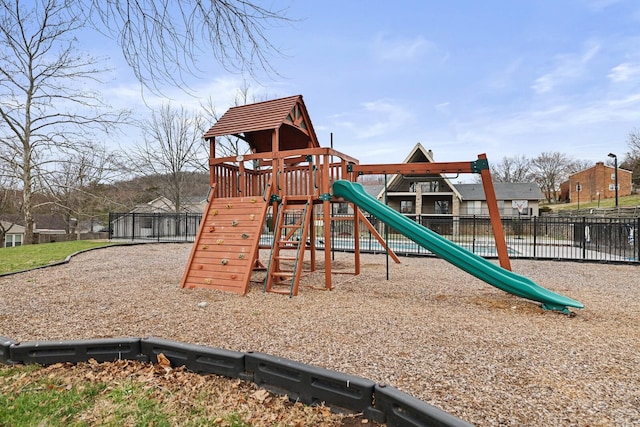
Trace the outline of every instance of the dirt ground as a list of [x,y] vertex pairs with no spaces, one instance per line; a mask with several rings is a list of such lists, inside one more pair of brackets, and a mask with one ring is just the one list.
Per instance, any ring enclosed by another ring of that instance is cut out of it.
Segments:
[[[501,292],[437,258],[402,258],[400,265],[390,263],[387,281],[384,255],[362,255],[362,273],[358,276],[336,274],[331,292],[303,286],[296,298],[262,292],[261,273],[256,273],[248,294],[243,297],[216,291],[179,289],[179,284],[190,249],[189,244],[157,244],[103,249],[79,255],[66,265],[0,278],[0,335],[19,341],[151,336],[239,351],[258,351],[388,384],[479,426],[503,425],[640,426],[640,272],[635,265],[593,264],[564,262],[512,260],[513,270],[549,289],[582,302],[586,307],[570,316],[543,310],[536,304]],[[353,270],[353,254],[336,254],[335,269]],[[315,273],[306,278],[305,284],[323,286],[324,275]]]

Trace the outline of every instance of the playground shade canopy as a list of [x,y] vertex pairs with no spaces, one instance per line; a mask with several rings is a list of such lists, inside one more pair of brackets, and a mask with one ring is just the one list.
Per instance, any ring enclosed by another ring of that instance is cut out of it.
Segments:
[[[247,142],[254,153],[260,153],[308,148],[315,148],[320,146],[301,95],[297,95],[283,98],[230,108],[216,123],[213,127],[204,134],[204,138],[208,139],[220,136],[233,135]],[[279,135],[273,135],[277,131]]]

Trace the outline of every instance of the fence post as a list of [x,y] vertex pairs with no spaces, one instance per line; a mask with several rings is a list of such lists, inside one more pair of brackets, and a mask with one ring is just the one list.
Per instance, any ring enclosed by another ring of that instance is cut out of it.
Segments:
[[188,214],[186,211],[184,214],[185,215],[184,224],[184,230],[185,242],[189,241],[188,240],[188,223],[189,219]]
[[109,212],[108,217],[108,228],[107,226],[108,232],[108,239],[111,240],[112,232],[112,212]]
[[640,262],[640,244],[639,240],[640,236],[640,215],[637,219],[636,227],[634,237],[634,242],[636,249],[636,253],[635,258],[636,256],[636,262]]
[[582,216],[582,228],[581,233],[582,239],[581,237],[582,243],[582,253],[583,259],[586,259],[586,248],[587,244],[586,237],[586,217]]
[[476,216],[474,213],[473,217],[472,226],[472,252],[475,253],[476,234]]
[[533,219],[533,258],[536,258],[537,250],[537,217],[534,216]]
[[132,223],[132,228],[131,232],[132,240],[133,242],[135,239],[135,221],[136,213],[132,213],[132,218],[131,225]]

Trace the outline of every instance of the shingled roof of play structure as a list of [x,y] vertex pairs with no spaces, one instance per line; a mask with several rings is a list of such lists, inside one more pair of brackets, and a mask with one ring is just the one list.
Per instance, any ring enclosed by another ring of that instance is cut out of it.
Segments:
[[207,139],[220,136],[232,135],[237,136],[244,140],[250,145],[254,152],[268,152],[272,151],[273,134],[277,129],[279,142],[277,149],[281,151],[299,149],[320,147],[318,141],[301,94],[293,96],[230,108],[204,136]]

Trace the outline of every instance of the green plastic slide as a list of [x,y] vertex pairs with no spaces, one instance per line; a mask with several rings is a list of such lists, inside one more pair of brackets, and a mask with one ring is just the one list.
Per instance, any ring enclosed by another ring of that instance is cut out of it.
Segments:
[[411,220],[367,194],[361,184],[343,180],[339,180],[333,183],[333,195],[349,200],[413,241],[448,262],[491,285],[504,291],[517,296],[542,303],[544,309],[554,310],[569,313],[568,307],[584,308],[583,304],[577,301],[549,290],[538,285],[530,279],[507,270],[453,243],[434,232]]

